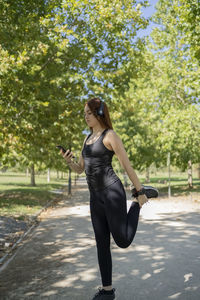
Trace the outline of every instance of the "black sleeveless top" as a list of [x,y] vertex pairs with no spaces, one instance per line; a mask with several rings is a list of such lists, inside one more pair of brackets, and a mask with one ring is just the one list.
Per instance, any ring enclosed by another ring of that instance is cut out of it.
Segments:
[[104,189],[119,179],[119,178],[115,173],[113,169],[111,164],[113,155],[114,155],[114,151],[107,149],[103,143],[103,139],[108,129],[105,129],[99,138],[93,143],[87,145],[86,143],[91,134],[89,134],[86,140],[82,151],[82,155],[84,160],[86,177],[89,189],[92,190],[100,190]]

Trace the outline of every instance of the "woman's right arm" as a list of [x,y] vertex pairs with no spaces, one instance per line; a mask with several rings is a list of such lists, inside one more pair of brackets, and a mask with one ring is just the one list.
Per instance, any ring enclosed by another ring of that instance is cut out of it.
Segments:
[[75,172],[79,174],[81,174],[84,170],[84,161],[82,157],[82,155],[80,155],[79,160],[77,163],[73,161],[67,162],[70,168]]
[[[84,162],[82,155],[82,151],[81,149],[81,154],[79,158],[79,161],[77,162],[72,161],[71,159],[73,155],[73,153],[68,150],[64,153],[63,153],[61,149],[61,153],[69,166],[73,171],[79,174],[81,174],[84,170],[85,169]],[[83,143],[82,149],[83,149],[85,141],[87,137],[86,137]]]

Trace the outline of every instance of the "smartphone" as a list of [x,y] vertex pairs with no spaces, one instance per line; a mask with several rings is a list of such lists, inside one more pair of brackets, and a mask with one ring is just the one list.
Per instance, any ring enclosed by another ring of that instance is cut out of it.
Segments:
[[55,147],[57,147],[57,148],[63,151],[64,154],[66,152],[66,150],[63,146],[59,145]]
[[[63,151],[64,154],[66,152],[66,150],[63,146],[59,145],[55,147],[57,147],[57,148]],[[72,158],[75,158],[73,155]],[[71,151],[71,150],[70,149],[70,151]]]

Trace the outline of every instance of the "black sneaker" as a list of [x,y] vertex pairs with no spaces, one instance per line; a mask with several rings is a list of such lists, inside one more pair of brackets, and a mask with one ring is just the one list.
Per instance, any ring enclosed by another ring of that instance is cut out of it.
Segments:
[[[158,196],[158,190],[155,188],[151,186],[146,186],[142,185],[142,186],[145,190],[145,194],[147,198],[157,198]],[[138,196],[136,189],[136,187],[135,189],[132,185],[131,187],[131,196],[137,198]]]
[[99,290],[94,296],[92,299],[93,300],[111,300],[115,299],[115,289],[114,287],[111,291],[107,291],[103,289],[99,288]]

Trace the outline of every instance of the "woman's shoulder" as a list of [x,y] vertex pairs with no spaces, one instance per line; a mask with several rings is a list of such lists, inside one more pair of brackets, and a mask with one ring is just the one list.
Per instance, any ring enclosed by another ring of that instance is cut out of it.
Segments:
[[107,132],[106,130],[106,135],[110,140],[110,138],[114,139],[118,137],[117,133],[112,129],[108,128]]

